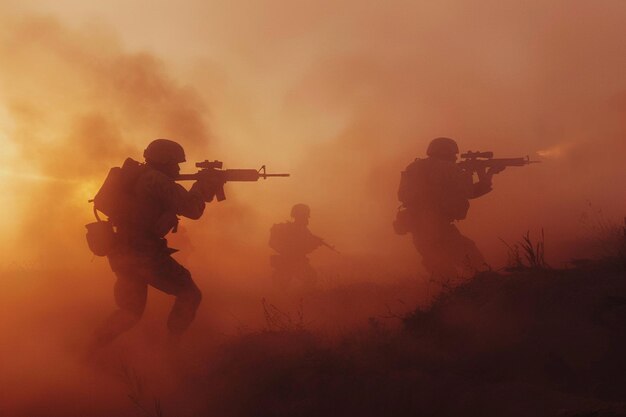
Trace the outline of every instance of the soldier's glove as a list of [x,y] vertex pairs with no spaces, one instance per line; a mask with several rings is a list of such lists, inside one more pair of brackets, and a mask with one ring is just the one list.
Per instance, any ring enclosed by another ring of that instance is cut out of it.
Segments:
[[475,171],[478,177],[480,183],[490,183],[491,181],[491,175],[488,174],[487,169],[483,166],[477,168],[476,171]]
[[489,176],[492,176],[501,172],[505,170],[507,168],[504,166],[494,166],[488,169],[487,174]]
[[482,168],[484,169],[477,170],[477,173],[479,181],[487,184],[491,184],[493,175],[497,174],[503,171],[506,167],[502,166],[493,166],[488,169]]
[[220,191],[223,184],[219,182],[202,180],[203,181],[197,181],[192,185],[191,190],[199,193],[203,198],[205,202],[211,202],[219,191]]

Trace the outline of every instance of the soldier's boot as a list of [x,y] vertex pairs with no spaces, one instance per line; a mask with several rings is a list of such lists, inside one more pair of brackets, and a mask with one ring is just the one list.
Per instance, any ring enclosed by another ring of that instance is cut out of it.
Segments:
[[185,332],[195,318],[196,312],[202,300],[202,295],[199,289],[194,284],[177,295],[176,300],[168,318],[168,323],[167,323],[170,335],[170,340],[175,341],[179,340],[181,335]]
[[463,236],[462,243],[462,249],[459,255],[460,265],[463,270],[465,276],[473,276],[480,272],[484,272],[490,268],[483,255],[473,240]]
[[108,345],[120,335],[134,327],[139,321],[141,317],[141,314],[122,309],[118,309],[109,316],[96,330],[93,339],[87,348],[86,355],[87,359],[91,357],[100,349]]

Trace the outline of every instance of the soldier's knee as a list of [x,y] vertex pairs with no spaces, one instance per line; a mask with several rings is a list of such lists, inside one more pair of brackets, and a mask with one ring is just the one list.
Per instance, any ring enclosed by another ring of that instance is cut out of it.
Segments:
[[191,298],[192,304],[196,306],[196,307],[200,305],[203,296],[201,291],[200,290],[197,286],[194,286],[192,291],[191,292]]
[[136,302],[118,303],[118,308],[122,311],[124,315],[124,319],[129,322],[133,321],[136,323],[142,316],[145,309],[145,302],[137,301]]
[[120,310],[119,317],[120,326],[127,330],[135,326],[140,320],[143,314],[143,309],[139,310]]
[[200,304],[202,300],[202,293],[199,288],[195,285],[191,285],[191,286],[184,291],[184,292],[179,295],[185,302],[189,306],[194,309],[197,309]]
[[95,344],[99,346],[103,346],[109,343],[119,335],[131,329],[138,323],[141,317],[141,313],[136,313],[129,310],[118,309],[96,330],[95,339],[96,339]]

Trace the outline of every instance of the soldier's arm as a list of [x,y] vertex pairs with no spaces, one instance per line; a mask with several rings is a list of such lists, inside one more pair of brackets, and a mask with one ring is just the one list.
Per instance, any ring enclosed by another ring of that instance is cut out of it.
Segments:
[[473,176],[471,172],[467,173],[471,185],[469,199],[480,197],[492,191],[491,177],[494,175],[485,170],[485,167],[476,171],[476,173],[478,176],[478,182],[473,182]]
[[151,185],[152,193],[156,199],[162,203],[165,208],[185,217],[196,219],[200,218],[203,213],[205,206],[204,198],[202,192],[196,184],[188,191],[181,185],[164,175],[157,174],[152,178]]
[[486,194],[492,191],[492,181],[493,175],[503,171],[505,168],[505,166],[495,166],[488,169],[483,168],[477,172],[479,180],[478,182],[473,184],[473,188],[471,198],[476,198]]
[[320,237],[315,235],[307,229],[305,235],[302,240],[305,247],[304,249],[308,254],[323,245],[323,239]]
[[477,198],[482,196],[492,191],[492,185],[491,180],[487,181],[479,181],[473,184],[471,193],[469,197],[471,199]]
[[177,214],[193,219],[197,219],[201,217],[204,211],[206,205],[203,193],[196,187],[192,186],[188,192],[182,185],[175,183],[177,188],[176,209]]

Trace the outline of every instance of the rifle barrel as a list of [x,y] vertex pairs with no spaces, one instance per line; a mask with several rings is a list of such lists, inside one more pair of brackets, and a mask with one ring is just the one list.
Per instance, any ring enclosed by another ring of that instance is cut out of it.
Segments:
[[[229,170],[216,170],[216,172],[223,173],[226,181],[232,181],[236,182],[245,181],[255,181],[260,178],[275,177],[290,177],[290,174],[286,173],[274,174],[267,174],[259,173],[253,169],[233,169]],[[195,180],[200,180],[202,177],[200,173],[196,173],[192,174],[179,174],[176,178],[177,181]]]
[[472,168],[473,167],[479,167],[508,166],[523,166],[527,165],[531,163],[539,163],[542,161],[535,161],[531,160],[527,157],[522,157],[518,158],[499,158],[477,159],[473,159],[473,158],[461,160],[458,164],[462,167]]

